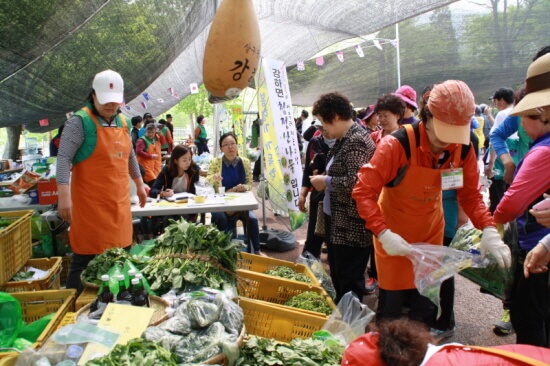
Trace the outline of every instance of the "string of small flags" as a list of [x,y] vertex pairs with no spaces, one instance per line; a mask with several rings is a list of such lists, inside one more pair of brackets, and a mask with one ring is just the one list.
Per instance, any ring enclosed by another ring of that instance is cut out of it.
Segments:
[[[383,50],[381,43],[378,39],[372,39],[373,44],[372,46],[368,46],[365,48],[374,47],[380,50]],[[354,47],[359,57],[362,58],[365,56],[362,48],[360,44],[354,45]],[[305,61],[301,60],[296,62],[296,67],[298,71],[305,71]],[[339,61],[343,63],[345,61],[344,54],[342,50],[336,51],[336,55]],[[315,62],[317,66],[324,66],[324,56],[317,56]],[[385,43],[389,43],[395,48],[397,48],[398,44],[397,38],[389,41]]]

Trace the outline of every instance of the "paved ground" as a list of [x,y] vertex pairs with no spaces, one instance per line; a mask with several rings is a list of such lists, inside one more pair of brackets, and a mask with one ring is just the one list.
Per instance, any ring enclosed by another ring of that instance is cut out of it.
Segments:
[[[459,275],[456,279],[455,308],[456,330],[455,335],[447,340],[447,342],[458,342],[464,344],[487,346],[515,343],[515,335],[498,336],[493,333],[493,322],[500,318],[502,307],[501,302],[493,296],[479,293],[479,287]],[[306,234],[306,224],[294,232],[297,242],[296,249],[282,253],[278,252],[264,251],[264,253],[271,257],[293,261],[301,254]],[[289,230],[289,219],[272,215],[268,201],[266,207],[266,217],[265,222],[268,228],[274,229]],[[376,309],[376,295],[369,295],[364,298],[364,302],[372,309]],[[260,229],[263,223],[261,200],[259,199],[260,207],[256,212],[259,218]],[[326,257],[323,253],[322,260],[326,265]]]

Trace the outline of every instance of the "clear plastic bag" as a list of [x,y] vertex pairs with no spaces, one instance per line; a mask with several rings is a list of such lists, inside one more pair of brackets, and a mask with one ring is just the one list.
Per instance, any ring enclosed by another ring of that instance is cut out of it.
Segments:
[[300,255],[297,259],[297,263],[306,265],[310,269],[322,286],[332,299],[336,299],[336,292],[330,276],[328,275],[319,259],[310,253],[306,251]]
[[437,317],[441,316],[440,297],[440,288],[443,281],[457,274],[462,270],[466,268],[473,267],[481,268],[487,266],[488,260],[484,259],[478,254],[461,251],[444,246],[420,243],[412,244],[412,252],[406,256],[412,261],[415,279],[415,285],[420,294],[428,298],[437,306],[438,310]]
[[366,305],[361,303],[357,297],[351,292],[345,293],[337,306],[337,308],[329,318],[321,329],[329,332],[337,339],[347,345],[355,339],[365,333],[365,329],[368,324],[376,314]]
[[[490,252],[487,253],[488,262],[486,267],[478,268],[468,268],[460,272],[461,275],[480,286],[483,292],[487,292],[503,300],[507,299],[511,294],[514,279],[515,267],[517,264],[517,259],[519,252],[517,223],[514,221],[499,227],[503,242],[509,246],[512,256],[512,264],[510,268],[501,268]],[[478,254],[480,253],[480,247],[482,231],[475,228],[471,223],[467,223],[459,228],[449,247],[462,251]]]

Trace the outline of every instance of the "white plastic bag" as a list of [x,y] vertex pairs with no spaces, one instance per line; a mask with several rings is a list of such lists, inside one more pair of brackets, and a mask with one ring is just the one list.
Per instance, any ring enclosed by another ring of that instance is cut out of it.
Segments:
[[310,253],[310,252],[306,251],[300,255],[296,261],[297,263],[306,265],[310,269],[317,279],[323,288],[329,295],[332,299],[336,299],[336,293],[331,277],[327,273],[324,268],[320,260]]
[[337,308],[332,314],[322,328],[322,330],[327,330],[337,339],[343,342],[347,345],[357,338],[365,333],[365,329],[368,324],[376,314],[366,305],[361,303],[358,298],[351,292],[348,293],[344,294],[337,306]]

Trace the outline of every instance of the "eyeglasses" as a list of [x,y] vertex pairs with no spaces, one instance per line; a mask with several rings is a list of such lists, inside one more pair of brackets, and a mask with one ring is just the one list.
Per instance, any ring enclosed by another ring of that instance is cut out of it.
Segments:
[[229,144],[224,144],[220,146],[223,148],[228,147],[232,147],[231,148],[236,146],[238,144],[234,143],[227,143]]

